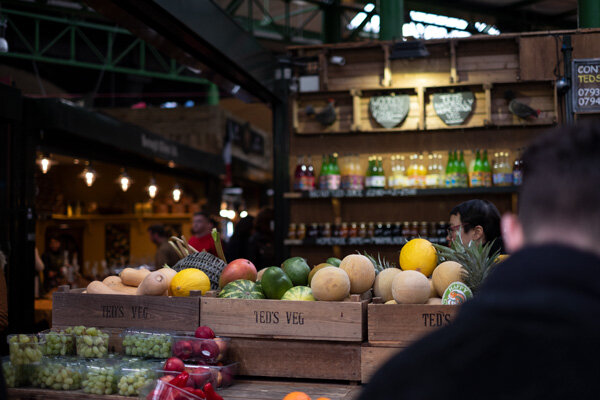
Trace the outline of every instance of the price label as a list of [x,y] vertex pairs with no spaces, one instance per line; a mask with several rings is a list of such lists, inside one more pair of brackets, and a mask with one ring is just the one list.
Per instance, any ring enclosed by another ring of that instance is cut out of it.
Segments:
[[574,111],[579,113],[600,112],[600,58],[592,59],[579,59],[573,60],[572,92],[573,94],[573,107]]

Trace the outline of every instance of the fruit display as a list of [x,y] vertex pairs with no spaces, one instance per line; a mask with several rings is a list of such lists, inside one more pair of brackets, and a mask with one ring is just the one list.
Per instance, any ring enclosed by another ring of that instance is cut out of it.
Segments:
[[208,378],[214,387],[220,388],[227,387],[233,384],[235,375],[237,374],[239,367],[239,362],[222,365],[185,365],[185,371],[189,373],[191,377],[197,376],[193,384],[197,388],[203,386],[198,386],[202,379],[206,377],[205,372],[210,372]]
[[159,379],[150,383],[140,391],[139,399],[154,400],[176,399],[179,400],[205,400],[204,392],[202,391],[196,395],[189,389],[185,391],[185,388],[176,386]]
[[430,241],[418,238],[410,241],[403,246],[401,251],[399,260],[401,269],[405,271],[408,270],[414,270],[420,272],[427,277],[431,275],[438,263],[438,259],[436,249]]
[[7,387],[12,388],[19,387],[25,384],[26,378],[24,373],[23,366],[19,365],[13,365],[9,358],[10,357],[3,357],[1,361],[2,363],[2,372]]
[[82,367],[79,361],[71,358],[53,357],[43,359],[34,369],[30,377],[32,386],[44,389],[45,388],[56,390],[77,390],[81,388],[82,376]]
[[432,277],[432,283],[436,293],[437,297],[442,297],[447,287],[453,282],[462,281],[463,277],[464,270],[461,264],[454,261],[445,261],[438,265],[433,272]]
[[93,294],[132,295],[140,295],[165,296],[169,294],[169,290],[172,279],[176,274],[176,271],[165,265],[164,267],[152,272],[144,268],[134,269],[136,268],[124,268],[118,276],[108,276],[102,281],[93,281],[89,283],[84,293]]
[[385,303],[393,299],[392,292],[392,284],[395,277],[398,273],[403,272],[397,268],[389,268],[382,271],[376,276],[375,281],[373,287],[375,297],[380,297]]
[[83,326],[72,328],[76,338],[76,352],[78,357],[93,358],[99,358],[106,357],[108,353],[108,349],[109,335],[94,327],[87,328]]
[[120,370],[117,384],[118,394],[124,396],[135,396],[139,395],[140,389],[150,384],[159,377],[155,371],[160,368],[160,363],[144,361],[134,361],[129,363],[128,363]]
[[180,271],[172,278],[169,290],[173,296],[182,297],[189,296],[191,291],[199,291],[203,294],[210,290],[210,278],[202,271],[195,268],[187,268]]
[[167,358],[171,355],[172,337],[170,333],[162,332],[143,331],[133,330],[127,330],[121,334],[122,338],[122,346],[124,355],[146,358]]
[[10,360],[13,365],[24,365],[39,362],[42,357],[42,347],[45,343],[43,339],[39,339],[37,335],[19,334],[14,335],[9,335],[7,339],[10,355]]
[[412,270],[405,270],[407,271],[402,271],[395,276],[392,283],[392,295],[394,300],[399,304],[424,304],[429,298],[431,290],[429,281],[426,276],[420,272]]
[[264,299],[265,297],[263,290],[259,288],[255,282],[249,280],[242,279],[236,280],[225,285],[217,297],[224,298],[249,299]]
[[326,301],[340,301],[348,297],[350,293],[351,283],[347,273],[339,267],[325,267],[317,272],[312,278],[311,287],[314,296],[317,300]]
[[182,360],[192,360],[209,364],[213,364],[224,360],[229,346],[230,339],[221,337],[209,338],[200,338],[189,336],[174,336],[173,339],[172,352],[173,356],[180,358]]
[[347,273],[351,284],[350,293],[355,294],[361,294],[371,289],[375,280],[376,272],[373,263],[365,256],[358,254],[352,254],[345,257],[340,264],[339,268]]
[[48,356],[67,356],[75,354],[75,339],[72,328],[69,327],[64,330],[54,329],[50,330],[46,330],[40,333],[40,336],[44,338],[45,343],[41,345],[43,355]]
[[308,265],[304,259],[300,257],[293,257],[286,260],[282,263],[281,268],[290,279],[294,286],[305,286],[308,282],[308,277],[311,271],[310,267]]
[[116,394],[118,389],[117,385],[119,376],[120,369],[116,360],[101,360],[86,364],[81,385],[84,392],[89,394],[104,395]]
[[247,280],[253,282],[257,280],[257,272],[256,268],[253,263],[246,259],[237,259],[230,262],[223,270],[220,276],[219,281],[219,288],[223,288],[229,283],[238,280]]

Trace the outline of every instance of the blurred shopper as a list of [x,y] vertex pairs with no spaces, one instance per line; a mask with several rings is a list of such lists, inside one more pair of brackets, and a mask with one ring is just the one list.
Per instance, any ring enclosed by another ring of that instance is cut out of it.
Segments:
[[448,326],[437,331],[396,355],[377,372],[363,392],[360,400],[403,399],[435,400],[455,395],[468,399],[598,399],[596,383],[600,372],[600,251],[598,244],[600,229],[600,125],[583,124],[575,127],[563,127],[537,138],[523,155],[523,183],[520,196],[519,216],[505,215],[502,220],[504,242],[508,251],[515,253],[494,269],[474,299],[464,304],[455,320]]
[[65,266],[64,252],[60,241],[57,236],[51,236],[49,241],[47,250],[42,254],[42,259],[44,266],[44,290],[46,293],[57,287],[65,282],[65,279],[61,269]]
[[501,217],[499,212],[494,204],[486,200],[475,199],[464,202],[453,208],[450,214],[450,225],[448,232],[447,240],[449,244],[459,236],[459,232],[463,243],[466,247],[472,241],[476,243],[480,243],[485,244],[494,240],[492,248],[492,253],[499,249],[503,253],[503,243],[500,230],[500,223]]
[[193,215],[192,222],[192,237],[188,240],[189,245],[199,251],[205,250],[210,253],[216,256],[217,254],[215,244],[211,234],[212,229],[216,227],[216,223],[207,212],[198,212]]
[[249,241],[253,231],[254,217],[248,215],[246,218],[242,218],[236,225],[232,236],[227,244],[226,255],[227,260],[230,261],[241,258],[249,259],[250,255],[249,248]]
[[274,221],[274,213],[272,208],[263,208],[258,214],[254,222],[254,232],[250,238],[249,243],[249,260],[259,269],[280,264],[275,258],[274,251],[274,233],[273,229]]
[[150,239],[157,247],[157,250],[155,256],[155,268],[157,269],[162,268],[165,264],[171,267],[175,265],[179,260],[179,258],[176,252],[168,242],[169,235],[167,233],[164,226],[159,224],[149,226],[148,230]]

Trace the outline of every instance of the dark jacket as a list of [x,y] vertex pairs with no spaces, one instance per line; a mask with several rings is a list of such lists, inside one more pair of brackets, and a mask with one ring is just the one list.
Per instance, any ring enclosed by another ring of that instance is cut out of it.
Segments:
[[453,398],[470,399],[598,399],[597,385],[600,369],[600,256],[557,245],[527,248],[515,254],[495,269],[474,299],[465,304],[452,324],[432,334],[395,356],[379,370],[362,393],[360,400],[381,400],[386,399],[421,400]]

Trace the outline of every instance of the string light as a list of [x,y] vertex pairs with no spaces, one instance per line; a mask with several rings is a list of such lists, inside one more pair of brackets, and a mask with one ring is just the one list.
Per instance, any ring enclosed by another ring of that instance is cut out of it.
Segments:
[[147,187],[147,191],[150,198],[153,199],[155,198],[157,193],[158,189],[155,178],[153,177],[152,177],[148,186]]
[[131,187],[132,181],[125,169],[123,169],[121,175],[119,176],[118,181],[124,193],[125,192]]
[[38,158],[38,163],[43,174],[46,174],[49,170],[53,163],[49,158],[47,155],[43,155],[39,160]]
[[182,193],[182,191],[179,185],[177,184],[175,184],[175,185],[172,192],[173,199],[176,203],[180,201]]
[[244,210],[245,211],[241,211],[240,214],[240,218],[246,218],[248,216],[248,212]]

